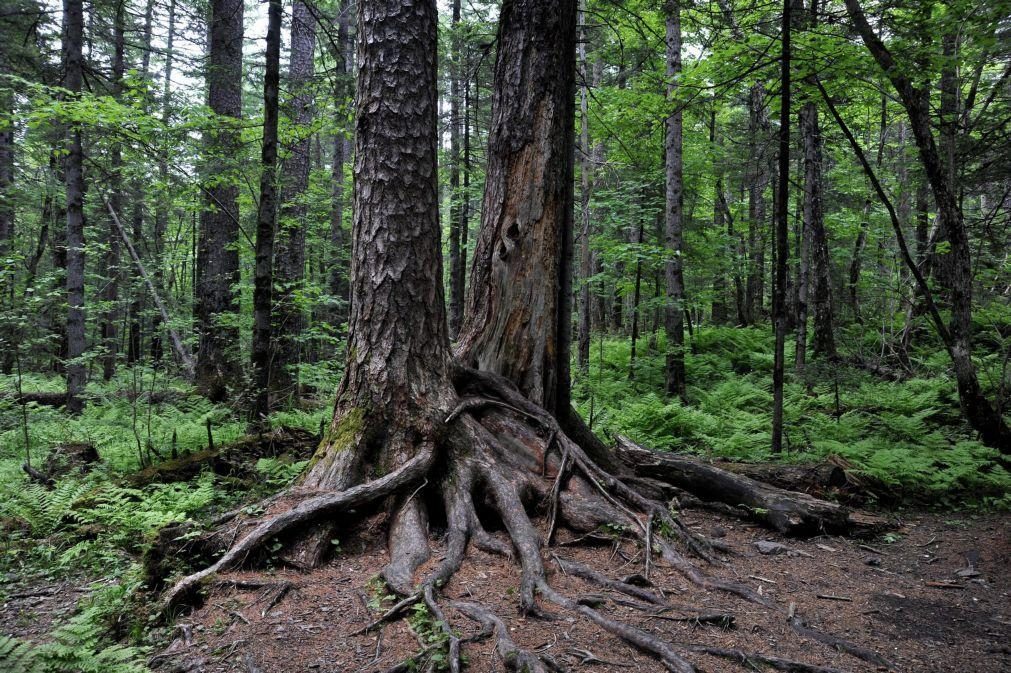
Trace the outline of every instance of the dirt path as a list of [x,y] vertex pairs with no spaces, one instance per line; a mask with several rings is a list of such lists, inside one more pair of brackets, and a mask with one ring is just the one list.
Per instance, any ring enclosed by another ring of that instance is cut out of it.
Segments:
[[[810,625],[872,649],[890,661],[896,670],[912,672],[1011,672],[1011,516],[905,512],[893,537],[866,542],[826,536],[804,541],[785,539],[757,526],[690,511],[684,519],[693,529],[720,537],[736,551],[728,563],[708,571],[758,589],[786,611],[791,602]],[[343,537],[341,555],[310,575],[286,570],[234,573],[223,579],[269,584],[258,588],[216,587],[202,608],[179,620],[175,640],[152,661],[161,671],[380,672],[418,650],[418,642],[404,621],[389,624],[378,633],[350,635],[376,616],[374,600],[366,587],[385,562],[385,550],[372,542],[382,537],[371,520]],[[677,643],[736,648],[852,671],[872,671],[876,667],[793,632],[784,616],[724,595],[700,590],[660,565],[651,577],[671,603],[734,616],[733,629],[670,620],[690,613],[673,611],[658,619],[626,606],[576,578],[563,576],[552,563],[552,584],[572,595],[594,595],[605,600],[602,609]],[[518,572],[512,563],[477,551],[445,590],[452,599],[477,598],[495,608],[519,646],[544,652],[566,669],[600,672],[661,671],[663,666],[575,616],[559,613],[553,622],[516,616]],[[557,547],[558,555],[590,564],[615,578],[643,571],[641,556],[631,544],[604,544],[594,547]],[[34,606],[60,607],[50,599],[40,604],[29,598],[8,600],[0,620],[2,631],[32,637],[39,631],[23,629]],[[464,645],[468,671],[504,671],[489,641]],[[693,653],[690,658],[704,671],[747,670],[731,662]],[[454,628],[466,636],[477,632],[477,626],[452,609],[446,613]],[[791,551],[765,555],[753,543],[764,540],[781,543]],[[265,615],[283,581],[293,585]]]

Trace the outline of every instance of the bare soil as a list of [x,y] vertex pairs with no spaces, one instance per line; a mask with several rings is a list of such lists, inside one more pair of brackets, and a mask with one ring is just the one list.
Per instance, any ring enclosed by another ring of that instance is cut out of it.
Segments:
[[[691,529],[724,540],[734,551],[723,564],[705,568],[707,573],[744,583],[786,608],[792,603],[810,625],[878,652],[900,672],[1011,672],[1011,516],[901,512],[896,532],[873,542],[825,536],[805,540],[787,539],[760,527],[693,510],[682,516]],[[178,619],[171,644],[153,656],[151,664],[161,671],[329,672],[380,673],[421,649],[405,620],[393,622],[370,634],[352,635],[379,614],[373,579],[387,560],[382,517],[373,517],[343,534],[339,553],[323,567],[308,574],[280,568],[230,573],[219,579],[260,586],[249,588],[222,583],[210,591],[202,607]],[[852,671],[876,670],[872,665],[793,632],[782,615],[724,594],[700,590],[659,562],[653,565],[651,579],[672,604],[734,616],[733,629],[678,620],[693,613],[673,610],[657,618],[622,604],[618,594],[607,594],[577,578],[562,575],[555,563],[549,563],[550,583],[567,594],[605,600],[600,610],[678,643],[734,648]],[[577,616],[554,611],[556,619],[521,618],[517,613],[518,568],[512,561],[474,550],[443,592],[451,600],[478,600],[498,613],[518,646],[550,655],[563,669],[601,672],[662,671],[662,665]],[[16,597],[18,589],[11,588],[0,616],[0,631],[38,639],[56,611],[65,610],[82,595],[64,587],[43,595]],[[588,564],[614,578],[643,572],[643,553],[634,543],[621,541],[567,544],[565,537],[547,552]],[[478,672],[505,671],[490,639],[464,645],[466,670]],[[688,652],[687,656],[703,671],[749,670],[731,661]],[[465,636],[477,633],[479,626],[451,608],[446,615],[454,629]],[[759,554],[755,541],[779,541],[791,551],[772,555]],[[267,612],[285,581],[293,585]],[[50,591],[47,584],[20,589],[24,593]],[[441,549],[434,549],[432,563],[438,562]]]

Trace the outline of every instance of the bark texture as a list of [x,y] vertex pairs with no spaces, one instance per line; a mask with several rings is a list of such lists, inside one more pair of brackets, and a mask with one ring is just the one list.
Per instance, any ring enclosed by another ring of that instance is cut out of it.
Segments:
[[339,490],[401,465],[430,437],[434,415],[447,413],[450,400],[448,336],[443,298],[443,274],[437,203],[436,128],[436,10],[434,0],[407,4],[394,0],[378,0],[359,3],[358,80],[355,149],[354,221],[352,243],[351,287],[355,299],[351,306],[346,367],[330,428],[303,482],[306,487]]
[[316,24],[305,1],[296,0],[293,5],[288,89],[291,93],[289,114],[298,138],[288,149],[289,153],[281,163],[279,213],[274,264],[274,286],[277,293],[274,303],[273,329],[274,339],[271,376],[272,406],[278,407],[287,405],[298,399],[298,367],[301,357],[305,318],[298,299],[304,285],[306,254],[305,248],[307,203],[304,196],[309,183],[311,138],[309,127],[312,123],[313,105],[312,89],[316,35]]
[[239,381],[241,374],[237,355],[239,336],[236,320],[239,305],[232,289],[239,281],[238,235],[239,231],[238,188],[234,175],[234,161],[240,152],[239,134],[235,124],[241,116],[242,76],[243,0],[211,0],[210,47],[207,73],[209,106],[219,118],[218,127],[205,133],[205,178],[208,182],[205,207],[200,217],[196,270],[194,314],[199,340],[196,371],[196,383],[201,392],[213,401],[222,401]]
[[809,239],[810,268],[810,295],[808,299],[813,309],[814,323],[812,346],[814,356],[833,359],[837,356],[834,339],[834,323],[831,284],[831,273],[827,234],[824,221],[824,196],[822,146],[817,107],[814,102],[808,102],[801,108],[800,121],[804,147],[805,195],[803,216],[805,236]]
[[269,412],[269,399],[272,368],[272,319],[273,263],[277,213],[277,182],[280,40],[282,7],[280,0],[269,0],[264,83],[264,118],[261,157],[261,173],[256,232],[253,303],[252,363],[253,371],[253,404],[250,415],[253,423],[258,425],[264,423]]
[[667,105],[673,110],[665,121],[665,197],[666,201],[664,239],[667,258],[664,269],[666,296],[664,324],[667,338],[667,349],[665,367],[665,390],[667,395],[687,399],[684,354],[684,317],[683,236],[684,221],[683,190],[683,154],[682,150],[683,116],[678,98],[680,76],[682,71],[680,0],[670,0],[665,4],[666,44]]
[[500,19],[487,173],[481,229],[474,253],[466,316],[457,352],[465,364],[502,375],[515,382],[528,399],[552,412],[569,408],[569,347],[571,292],[572,183],[576,0],[546,3],[529,0],[508,0],[503,5]]
[[[69,128],[68,141],[69,145],[65,165],[66,209],[66,274],[65,285],[68,309],[66,325],[66,352],[67,410],[73,414],[81,413],[84,404],[80,395],[85,385],[85,365],[79,360],[85,351],[86,343],[84,307],[85,293],[84,185],[82,134],[79,126],[74,125]],[[74,99],[81,94],[83,82],[83,55],[84,27],[82,0],[64,0],[64,41],[63,45],[64,85]]]

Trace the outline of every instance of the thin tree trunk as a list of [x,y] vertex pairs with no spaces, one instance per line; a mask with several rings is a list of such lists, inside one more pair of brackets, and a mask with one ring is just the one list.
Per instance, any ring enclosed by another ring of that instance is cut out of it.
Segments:
[[[725,229],[728,225],[724,212],[723,201],[724,196],[722,144],[717,128],[717,113],[715,99],[710,113],[709,140],[714,156],[714,167],[713,230],[716,237],[721,238],[727,233]],[[711,320],[714,325],[725,325],[728,321],[727,292],[726,259],[732,257],[734,250],[730,247],[720,247],[720,257],[713,281],[713,296],[711,304]],[[732,241],[732,236],[728,236],[728,241]]]
[[[0,310],[8,303],[14,301],[14,290],[16,282],[16,269],[7,263],[15,231],[14,178],[14,123],[13,94],[4,89],[0,94],[0,155]],[[0,372],[6,375],[12,374],[15,363],[14,352],[15,334],[12,327],[5,324],[0,333],[0,340],[4,353],[0,361]],[[0,66],[5,62],[0,55]]]
[[207,202],[201,214],[196,265],[196,280],[194,310],[199,339],[197,358],[196,383],[201,392],[214,401],[226,400],[229,389],[238,384],[241,374],[238,357],[239,334],[237,325],[238,303],[233,290],[240,280],[237,244],[239,232],[238,187],[234,175],[236,159],[241,153],[239,131],[234,126],[241,117],[242,87],[243,0],[211,0],[210,49],[207,75],[210,107],[219,118],[217,128],[207,133],[205,139],[205,177],[212,180],[206,191]]
[[[107,305],[102,317],[101,333],[104,352],[102,356],[103,376],[105,381],[111,380],[115,373],[118,349],[117,323],[119,318],[120,248],[120,239],[114,225],[110,224],[107,230],[106,242],[108,246],[104,261],[104,269],[107,274],[100,299]],[[114,98],[121,99],[123,91],[123,79],[125,71],[125,0],[116,0],[113,34],[112,91]],[[118,213],[122,211],[122,175],[123,167],[121,141],[114,137],[110,153],[111,172],[110,177],[111,203]]]
[[460,128],[461,78],[462,74],[460,37],[458,33],[461,14],[461,0],[453,0],[452,7],[451,41],[449,74],[450,80],[450,136],[449,181],[450,202],[449,215],[449,267],[450,291],[449,314],[449,333],[451,338],[456,338],[463,321],[464,288],[460,281],[464,278],[460,271],[463,260],[461,256],[462,198],[460,191]]
[[259,426],[265,423],[270,410],[270,383],[272,368],[272,303],[274,248],[277,214],[277,176],[280,50],[282,9],[281,0],[269,0],[264,83],[264,120],[261,159],[261,174],[256,232],[253,304],[253,325],[251,363],[253,370],[254,399],[250,417],[253,424]]
[[775,340],[773,378],[773,400],[772,453],[780,453],[783,448],[783,412],[786,326],[786,290],[789,250],[788,239],[788,223],[791,98],[791,28],[792,0],[783,0],[782,32],[781,43],[781,99],[779,141],[779,170],[777,178],[775,245],[776,260],[773,300],[773,316]]
[[951,301],[950,338],[950,353],[956,377],[962,411],[971,425],[980,435],[983,442],[998,449],[1003,453],[1011,453],[1011,431],[1000,413],[983,394],[972,358],[972,279],[971,252],[967,231],[953,182],[951,164],[946,168],[935,142],[931,126],[929,100],[925,91],[918,89],[897,65],[891,53],[869,25],[858,0],[845,0],[850,17],[870,52],[889,78],[905,109],[937,207],[940,224],[950,246],[950,268],[938,278],[947,288]]
[[305,318],[299,302],[304,285],[306,256],[305,246],[307,205],[305,195],[309,183],[311,138],[308,130],[312,120],[312,91],[316,34],[316,25],[305,0],[294,0],[291,30],[291,46],[288,85],[291,95],[292,118],[298,137],[281,166],[280,210],[274,262],[274,281],[279,294],[274,303],[273,333],[274,351],[271,368],[272,405],[280,408],[298,399],[299,366]]
[[818,110],[815,102],[809,102],[801,109],[801,128],[804,144],[805,193],[804,210],[805,228],[810,237],[810,293],[808,299],[813,308],[814,317],[812,347],[814,356],[831,360],[837,357],[834,338],[834,324],[831,288],[831,275],[827,236],[824,224],[822,153],[822,145],[818,117]]
[[[84,307],[85,298],[84,201],[83,151],[80,126],[73,124],[69,130],[69,146],[65,166],[66,204],[66,277],[65,284],[68,308],[66,327],[67,341],[66,361],[67,411],[77,415],[83,410],[84,402],[81,396],[85,383],[85,367],[81,359],[86,347]],[[82,0],[64,0],[65,30],[63,52],[65,74],[64,85],[72,97],[80,97],[83,83],[83,66],[82,45],[85,37]]]
[[580,254],[578,317],[578,337],[577,360],[579,372],[584,374],[588,371],[589,361],[591,330],[590,303],[591,299],[589,280],[592,275],[590,240],[590,228],[591,224],[590,203],[592,178],[590,156],[589,124],[588,120],[589,76],[586,57],[585,0],[580,0],[578,22],[580,33],[577,43],[578,61],[581,73],[580,86],[580,214],[581,224],[579,238]]
[[[163,191],[158,194],[155,211],[153,245],[154,285],[160,292],[163,288],[163,261],[164,240],[168,225],[171,197],[167,188],[169,174],[167,154],[159,152],[158,172]],[[169,0],[168,11],[168,25],[166,43],[164,76],[161,101],[161,122],[165,127],[169,124],[171,112],[172,77],[174,61],[174,47],[176,12],[176,0]],[[151,324],[151,357],[154,362],[160,362],[163,356],[161,328],[158,317]]]
[[505,1],[500,20],[488,162],[481,231],[477,243],[467,301],[467,312],[457,351],[463,362],[510,378],[531,401],[554,413],[569,413],[569,348],[571,325],[572,181],[576,22],[576,0],[546,3],[529,0]]
[[666,251],[665,274],[666,301],[664,322],[667,339],[667,348],[665,368],[665,390],[667,395],[687,399],[684,354],[684,318],[683,237],[684,215],[683,200],[682,115],[679,99],[679,79],[681,75],[681,37],[680,0],[668,0],[665,7],[666,45],[667,104],[674,109],[665,122],[665,168],[666,198],[664,242]]
[[641,286],[642,269],[641,250],[644,233],[644,224],[641,218],[638,229],[635,273],[634,278],[634,287],[632,307],[632,317],[631,338],[630,357],[628,378],[634,381],[636,372],[637,344],[639,337]]
[[195,372],[195,362],[175,328],[171,327],[168,311],[151,276],[145,267],[139,254],[128,237],[127,233],[110,201],[103,198],[105,205],[115,227],[148,291],[151,295],[162,321],[166,325],[172,347],[181,365],[186,378],[192,379]]
[[768,184],[767,159],[763,149],[764,137],[769,125],[764,105],[766,95],[764,84],[755,84],[751,89],[749,99],[749,163],[748,210],[749,216],[747,236],[748,268],[746,291],[746,311],[747,325],[761,320],[764,308],[765,258],[765,230],[766,224],[765,191]]
[[[346,150],[346,135],[341,129],[333,135],[333,152],[331,168],[332,182],[329,241],[329,251],[327,283],[328,290],[334,301],[333,308],[328,314],[329,322],[338,330],[347,321],[349,313],[350,289],[348,278],[350,261],[348,239],[343,225],[345,198],[344,165],[348,158]],[[348,74],[352,70],[348,54],[351,41],[349,27],[350,19],[349,2],[345,1],[339,8],[337,44],[334,55],[338,67],[333,94],[336,108],[340,109],[342,105],[350,104],[351,93],[348,86]]]

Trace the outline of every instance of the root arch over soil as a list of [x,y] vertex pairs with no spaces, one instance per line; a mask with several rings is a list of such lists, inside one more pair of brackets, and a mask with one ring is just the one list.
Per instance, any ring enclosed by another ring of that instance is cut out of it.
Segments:
[[[754,653],[710,647],[703,644],[666,642],[647,630],[605,614],[592,597],[565,595],[549,581],[549,565],[606,590],[625,595],[629,606],[655,616],[674,608],[660,591],[652,589],[651,570],[660,560],[697,586],[730,595],[770,611],[780,612],[796,633],[880,667],[889,666],[877,653],[816,629],[749,587],[718,578],[702,570],[705,565],[724,563],[725,548],[686,529],[648,481],[604,470],[548,413],[522,396],[506,378],[456,365],[452,372],[457,404],[427,437],[419,437],[403,462],[383,475],[336,492],[296,487],[282,497],[295,503],[257,523],[232,521],[237,528],[252,525],[215,563],[178,581],[162,597],[161,610],[172,611],[190,601],[221,572],[236,569],[278,539],[295,545],[334,526],[337,514],[346,517],[385,502],[389,508],[388,563],[380,575],[400,600],[358,633],[364,633],[405,615],[422,603],[442,633],[440,658],[433,657],[433,644],[423,642],[414,663],[427,660],[426,670],[435,670],[436,661],[446,661],[450,671],[460,671],[463,642],[445,616],[445,605],[482,626],[477,638],[494,637],[498,654],[509,670],[538,672],[558,669],[547,655],[521,649],[512,641],[502,619],[480,602],[445,601],[440,592],[464,563],[469,545],[516,560],[520,570],[518,608],[522,614],[545,619],[555,619],[557,611],[585,619],[660,661],[667,670],[688,673],[698,670],[689,657],[697,653],[733,660],[748,668],[767,666],[778,670],[824,673],[835,669]],[[615,531],[635,539],[642,549],[640,574],[621,580],[553,553],[544,558],[560,526],[583,538]],[[432,514],[445,521],[444,556],[417,576],[430,557],[429,507],[442,507]],[[699,614],[688,617],[732,625],[732,616]],[[505,531],[508,543],[485,527],[492,515]],[[797,501],[809,512],[813,500],[805,496]],[[789,492],[777,494],[788,508]]]

